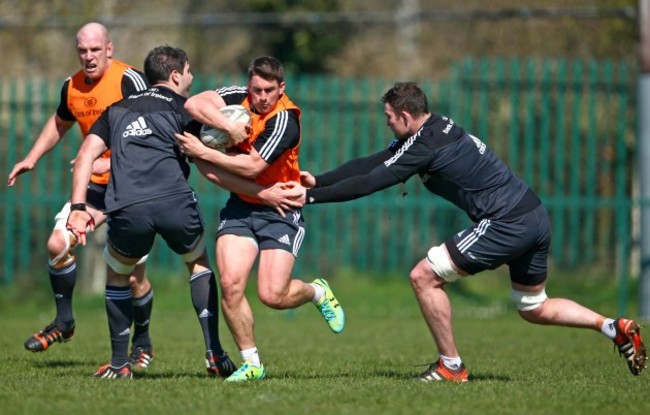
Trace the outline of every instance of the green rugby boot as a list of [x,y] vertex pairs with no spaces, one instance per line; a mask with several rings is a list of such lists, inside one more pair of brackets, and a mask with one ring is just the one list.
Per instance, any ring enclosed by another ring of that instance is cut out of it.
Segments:
[[325,289],[325,294],[317,304],[315,304],[318,309],[325,319],[334,333],[340,333],[343,331],[345,324],[345,314],[343,309],[333,293],[328,283],[323,278],[318,278],[312,283],[319,285]]
[[265,377],[265,369],[263,364],[260,364],[260,367],[255,366],[248,361],[244,361],[238,370],[237,370],[224,381],[228,382],[242,382],[260,380]]

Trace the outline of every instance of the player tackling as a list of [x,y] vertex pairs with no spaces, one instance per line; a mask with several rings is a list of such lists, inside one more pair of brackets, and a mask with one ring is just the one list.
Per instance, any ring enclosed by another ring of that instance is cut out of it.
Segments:
[[106,214],[110,223],[104,256],[107,266],[105,302],[111,341],[112,360],[98,369],[94,376],[100,378],[132,378],[132,366],[126,357],[133,316],[133,309],[128,297],[128,278],[139,261],[152,247],[156,236],[160,235],[175,253],[181,256],[188,269],[192,302],[204,336],[206,367],[209,376],[229,376],[237,369],[221,346],[218,330],[218,295],[215,277],[209,263],[204,243],[204,228],[197,197],[187,181],[191,168],[176,145],[174,134],[186,128],[198,130],[198,126],[183,109],[193,79],[187,54],[181,49],[168,46],[161,46],[151,50],[145,59],[144,70],[151,87],[146,91],[134,94],[108,107],[91,128],[75,159],[70,212],[66,227],[77,236],[81,245],[86,243],[86,229],[94,230],[93,218],[84,202],[87,198],[86,183],[91,175],[93,160],[111,148],[111,171],[106,193]]
[[646,366],[647,356],[637,322],[624,318],[607,318],[569,299],[548,297],[545,290],[547,279],[547,260],[551,239],[549,216],[538,196],[519,178],[478,138],[470,134],[447,117],[430,113],[426,95],[414,82],[399,82],[382,96],[387,125],[394,134],[395,140],[383,151],[348,162],[333,170],[315,177],[307,172],[302,172],[303,194],[300,201],[309,204],[346,201],[365,196],[405,181],[417,174],[427,190],[453,203],[467,214],[475,224],[455,234],[439,245],[432,247],[410,272],[410,281],[422,313],[435,342],[439,357],[418,379],[426,382],[435,381],[467,382],[468,375],[457,349],[452,330],[450,302],[444,286],[461,278],[506,264],[509,268],[511,284],[510,298],[514,301],[521,317],[530,323],[590,329],[600,332],[614,342],[633,375],[639,375]]

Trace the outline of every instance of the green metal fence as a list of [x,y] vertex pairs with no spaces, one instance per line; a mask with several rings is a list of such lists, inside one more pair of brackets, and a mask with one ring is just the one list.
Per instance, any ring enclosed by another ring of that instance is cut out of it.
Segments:
[[[432,111],[451,116],[460,125],[482,139],[538,192],[550,210],[553,222],[552,262],[562,268],[595,264],[620,276],[628,276],[632,241],[631,202],[635,129],[633,66],[625,62],[599,61],[468,59],[454,67],[448,80],[420,80],[429,95]],[[299,273],[331,273],[341,266],[382,273],[388,270],[408,270],[433,245],[469,224],[467,219],[451,205],[425,191],[416,178],[407,183],[360,200],[339,204],[308,206],[303,212],[307,222],[307,234],[297,265]],[[317,173],[335,167],[345,160],[384,148],[392,138],[385,122],[380,97],[395,80],[377,79],[346,79],[321,76],[289,76],[286,91],[304,109],[301,168]],[[0,254],[2,258],[1,282],[7,284],[29,272],[43,272],[46,261],[45,245],[56,213],[69,194],[71,179],[69,164],[81,139],[76,129],[49,154],[44,157],[32,173],[20,177],[14,189],[3,186],[0,195]],[[0,85],[1,176],[5,179],[14,163],[24,157],[48,116],[53,112],[58,100],[59,81],[2,79]],[[228,193],[208,183],[196,171],[190,180],[200,196],[201,204],[210,232],[216,228],[218,213]],[[181,262],[159,241],[149,262],[151,271],[181,269]],[[195,77],[195,91],[244,82],[243,76]]]

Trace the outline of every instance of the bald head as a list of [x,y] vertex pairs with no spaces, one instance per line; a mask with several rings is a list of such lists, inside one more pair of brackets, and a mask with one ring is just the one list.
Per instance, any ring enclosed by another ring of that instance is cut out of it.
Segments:
[[85,25],[77,31],[76,42],[76,47],[80,62],[87,79],[92,82],[99,80],[103,75],[110,65],[113,52],[113,45],[110,40],[107,28],[103,24],[92,22]]
[[84,39],[96,39],[107,44],[110,42],[109,34],[107,29],[104,25],[95,22],[91,22],[81,27],[77,33],[77,43]]

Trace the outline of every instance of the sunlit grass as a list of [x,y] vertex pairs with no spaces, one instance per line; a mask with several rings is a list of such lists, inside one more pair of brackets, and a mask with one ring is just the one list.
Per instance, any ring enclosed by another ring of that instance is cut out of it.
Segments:
[[[424,384],[412,379],[435,358],[435,349],[405,277],[375,279],[344,274],[329,279],[347,313],[347,327],[341,335],[333,335],[315,309],[309,304],[295,311],[274,311],[261,306],[253,294],[249,297],[255,310],[257,345],[267,369],[267,380],[253,384],[233,385],[205,377],[202,338],[186,284],[153,282],[156,294],[151,328],[157,357],[146,375],[130,381],[105,381],[92,378],[95,369],[111,357],[102,296],[80,297],[75,300],[77,331],[72,341],[35,355],[24,350],[22,343],[30,333],[48,323],[54,314],[52,301],[10,298],[5,292],[0,309],[0,351],[0,414],[30,414],[41,412],[76,414],[98,413],[157,414],[226,413],[291,414],[323,413],[334,414],[565,414],[648,413],[650,406],[644,397],[650,389],[650,372],[634,378],[604,336],[592,331],[530,325],[519,318],[508,300],[508,277],[491,273],[463,282],[449,291],[454,305],[454,327],[459,349],[473,379],[467,384]],[[608,283],[585,290],[578,285],[553,281],[549,288],[549,294],[575,295],[582,302],[609,315],[615,311],[616,290]],[[224,323],[220,329],[225,347],[237,361],[239,356]]]

